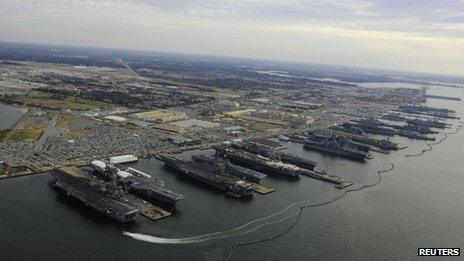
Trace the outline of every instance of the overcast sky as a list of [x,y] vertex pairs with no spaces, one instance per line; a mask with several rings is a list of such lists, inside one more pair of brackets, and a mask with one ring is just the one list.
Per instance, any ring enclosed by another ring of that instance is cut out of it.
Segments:
[[377,1],[359,0],[240,0],[232,1],[193,0],[31,0],[0,0],[0,40],[139,49],[287,60],[383,68],[398,70],[464,75],[464,0],[381,0]]

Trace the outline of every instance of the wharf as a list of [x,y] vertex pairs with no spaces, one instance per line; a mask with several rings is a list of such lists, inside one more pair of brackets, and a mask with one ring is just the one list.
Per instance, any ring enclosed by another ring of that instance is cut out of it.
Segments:
[[312,178],[327,182],[334,184],[335,184],[335,187],[341,189],[352,185],[353,183],[337,176],[327,174],[323,172],[313,171],[308,170],[304,169],[299,170],[299,174]]
[[370,151],[371,151],[384,154],[390,154],[390,151],[380,149],[373,146],[370,146]]
[[343,189],[347,187],[351,186],[354,184],[351,182],[348,181],[344,182],[335,186],[335,188],[339,189]]
[[264,195],[271,193],[275,191],[275,189],[270,188],[257,183],[249,182],[248,180],[248,184],[249,183],[253,186],[253,190],[258,193]]
[[272,149],[284,149],[280,143],[275,141],[270,140],[263,138],[253,138],[248,141],[254,143],[261,145],[261,146],[265,146]]
[[72,176],[77,177],[89,179],[89,180],[97,182],[98,180],[85,173],[82,169],[72,166],[68,166],[59,168],[61,170]]
[[426,95],[426,98],[441,99],[446,100],[457,101],[461,101],[461,99],[456,97],[443,96],[439,95]]
[[159,207],[139,198],[133,195],[127,193],[122,196],[122,202],[126,203],[135,207],[138,209],[140,214],[154,221],[162,219],[168,217],[172,215],[171,213]]

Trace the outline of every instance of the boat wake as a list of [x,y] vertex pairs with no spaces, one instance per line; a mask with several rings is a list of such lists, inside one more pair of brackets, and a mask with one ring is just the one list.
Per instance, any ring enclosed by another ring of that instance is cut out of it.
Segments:
[[[241,226],[228,230],[213,233],[190,237],[178,238],[165,238],[137,233],[123,232],[123,235],[128,236],[136,240],[159,244],[188,244],[199,243],[214,240],[229,238],[235,236],[239,236],[251,233],[263,227],[275,224],[281,223],[292,218],[296,218],[290,227],[284,231],[272,236],[256,240],[236,242],[233,246],[228,256],[228,260],[231,259],[236,249],[241,246],[257,244],[276,239],[284,235],[290,231],[296,226],[303,211],[303,209],[324,206],[335,202],[342,198],[349,193],[364,190],[364,189],[376,186],[382,182],[382,175],[392,171],[395,167],[393,163],[390,163],[390,168],[376,171],[378,178],[376,182],[355,188],[348,189],[338,194],[330,200],[320,201],[322,197],[295,202],[289,205],[280,211],[265,217],[248,222]],[[431,150],[432,145],[436,145],[442,142],[448,138],[448,134],[454,134],[460,131],[463,125],[459,125],[454,132],[445,133],[445,137],[439,141],[433,144],[426,144],[430,147],[424,151]],[[283,214],[287,214],[278,219],[273,222],[271,219],[279,216]],[[294,213],[288,213],[294,208]],[[426,152],[422,152],[421,155]]]
[[[180,238],[167,238],[143,234],[140,233],[122,232],[123,235],[128,236],[136,240],[158,244],[191,244],[204,242],[212,240],[216,240],[223,239],[235,236],[239,236],[251,233],[265,226],[280,223],[294,216],[295,214],[285,216],[275,221],[270,220],[288,212],[294,207],[297,214],[299,208],[303,205],[305,205],[314,201],[320,201],[322,197],[312,199],[308,199],[292,203],[282,210],[262,218],[253,220],[242,225],[232,229],[196,236]],[[341,197],[338,194],[336,198]]]
[[204,238],[203,236],[199,236],[183,238],[166,238],[136,233],[124,232],[122,234],[130,237],[136,240],[152,243],[161,244],[181,244],[198,243],[209,240],[208,238]]
[[[166,238],[138,233],[122,232],[123,235],[128,236],[136,240],[158,244],[191,244],[228,238],[235,236],[240,236],[251,233],[263,227],[281,223],[296,216],[299,217],[303,208],[317,207],[330,204],[340,199],[350,192],[358,191],[375,186],[381,182],[382,178],[381,173],[390,172],[394,167],[393,163],[391,163],[391,167],[386,170],[381,170],[377,171],[378,175],[378,181],[372,184],[346,190],[332,198],[328,200],[326,199],[321,201],[323,196],[316,198],[304,200],[292,203],[280,211],[259,219],[253,220],[235,228],[231,229],[197,236],[180,238]],[[288,214],[273,222],[272,219],[284,214]],[[294,213],[290,214],[288,213],[294,208]]]
[[[236,249],[241,246],[256,244],[275,239],[284,235],[294,228],[298,222],[301,215],[304,209],[318,207],[331,204],[342,198],[349,193],[364,190],[364,189],[376,186],[382,182],[382,174],[390,172],[394,169],[394,164],[390,162],[390,168],[377,171],[378,178],[377,181],[371,184],[366,184],[357,188],[348,189],[338,194],[333,198],[327,201],[320,201],[321,197],[314,199],[308,199],[292,203],[282,210],[262,218],[251,221],[241,226],[228,230],[213,233],[190,237],[178,238],[166,238],[143,234],[138,233],[124,232],[122,234],[130,237],[136,240],[158,244],[191,244],[204,242],[214,240],[229,238],[235,236],[239,236],[251,233],[263,227],[281,223],[292,218],[296,218],[292,225],[284,231],[276,235],[262,239],[260,239],[249,241],[236,242],[233,246],[231,251],[228,256],[228,260],[230,260]],[[271,219],[285,213],[288,214],[275,221],[271,221]],[[295,212],[291,214],[287,212],[294,208]]]

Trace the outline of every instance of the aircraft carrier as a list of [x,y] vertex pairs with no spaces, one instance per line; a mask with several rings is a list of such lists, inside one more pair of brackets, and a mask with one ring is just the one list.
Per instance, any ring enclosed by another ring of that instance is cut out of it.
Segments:
[[411,123],[412,118],[403,117],[398,114],[387,114],[382,116],[382,119],[393,121],[402,122],[407,123],[403,125],[389,124],[385,124],[382,126],[386,126],[396,130],[401,130],[407,132],[416,132],[422,134],[434,134],[438,133],[438,132],[430,128],[430,126],[420,125]]
[[425,140],[435,140],[435,138],[427,136],[426,134],[431,134],[436,132],[429,128],[446,128],[447,124],[436,120],[424,120],[416,118],[414,119],[406,119],[407,125],[403,126],[392,125],[385,123],[378,121],[380,120],[366,119],[359,120],[355,123],[349,122],[342,126],[357,127],[369,133],[390,136],[396,135],[412,139]]
[[407,131],[399,130],[395,133],[399,136],[406,137],[411,139],[422,140],[434,141],[435,139],[435,137],[430,137],[426,135],[420,134],[422,133]]
[[391,125],[392,128],[400,130],[412,132],[416,132],[422,134],[436,134],[439,132],[434,130],[429,127],[421,125],[405,124],[407,125]]
[[194,162],[187,161],[179,158],[173,155],[168,154],[164,154],[159,157],[164,163],[164,165],[176,171],[180,175],[189,177],[214,187],[222,191],[226,192],[226,194],[236,197],[240,197],[247,198],[252,197],[252,192],[253,188],[251,184],[237,178],[230,176],[223,175],[217,172],[207,171],[203,169],[198,167]]
[[351,129],[350,128],[346,129],[344,127],[340,126],[333,126],[330,128],[335,134],[343,136],[348,139],[362,144],[365,144],[372,147],[376,147],[382,150],[388,151],[393,150],[397,150],[401,148],[401,146],[400,145],[389,140],[383,139],[376,139],[367,137],[362,131],[361,134],[356,134],[360,132],[351,131]]
[[89,179],[74,176],[61,169],[56,169],[49,172],[55,179],[54,186],[65,192],[68,195],[80,201],[89,207],[101,213],[121,222],[128,222],[133,221],[138,214],[138,209],[130,205],[123,203],[118,200],[117,196],[105,191],[98,185],[92,185]]
[[413,125],[416,125],[423,126],[427,127],[444,129],[448,127],[448,125],[444,122],[442,122],[437,120],[427,119],[429,120],[424,120],[416,118],[417,119],[411,119],[406,122]]
[[314,170],[318,163],[289,153],[281,153],[280,158],[281,161],[285,163],[293,164],[299,167],[304,168],[310,170]]
[[214,147],[217,156],[230,160],[231,162],[253,170],[270,174],[274,174],[285,177],[299,178],[298,170],[301,169],[294,165],[277,161],[264,157],[260,155],[256,155],[250,152],[246,151],[239,150],[229,147],[226,145],[220,145]]
[[367,159],[371,158],[370,154],[355,147],[343,137],[332,135],[327,136],[322,134],[309,134],[303,144],[304,149],[313,150],[326,154],[333,155],[345,158],[363,162]]
[[302,168],[307,168],[305,169],[313,170],[317,164],[317,162],[302,158],[298,156],[288,153],[281,152],[261,145],[252,141],[240,141],[231,143],[231,147],[242,150],[246,151],[263,156],[272,160],[281,161],[285,163],[292,164]]
[[389,113],[381,116],[382,119],[387,120],[401,122],[405,122],[409,119],[398,113]]
[[429,107],[423,106],[416,106],[409,105],[405,106],[400,106],[400,108],[396,110],[404,113],[418,115],[423,116],[427,116],[436,118],[447,119],[460,119],[460,118],[456,113],[455,111],[446,109]]
[[146,179],[138,177],[132,176],[126,178],[119,181],[127,190],[128,192],[150,201],[165,203],[170,205],[174,205],[180,200],[184,198],[184,196],[171,190],[155,184]]
[[369,122],[347,122],[343,123],[343,126],[348,127],[355,127],[360,129],[367,133],[384,135],[388,136],[392,136],[396,133],[393,129],[385,127]]
[[223,172],[229,175],[235,176],[242,179],[251,181],[259,183],[259,181],[268,175],[256,171],[233,164],[229,161],[225,159],[213,157],[208,157],[204,155],[192,155],[192,160],[199,165],[209,169],[213,169],[216,171]]
[[437,108],[425,106],[417,105],[401,105],[403,106],[399,106],[399,109],[406,112],[417,112],[421,113],[422,112],[426,112],[424,113],[431,112],[448,113],[455,113],[455,111],[449,109],[443,108]]
[[116,184],[121,186],[130,193],[150,201],[164,203],[172,205],[176,204],[180,200],[184,198],[184,196],[169,189],[164,187],[164,183],[162,180],[154,178],[138,170],[129,167],[126,171],[122,171],[118,168],[111,164],[107,164],[104,162],[95,160],[91,162],[91,164],[97,177],[103,178],[105,180],[110,180],[115,181]]
[[431,116],[436,118],[449,119],[459,119],[461,118],[454,113],[450,113],[440,112],[430,112],[423,115]]

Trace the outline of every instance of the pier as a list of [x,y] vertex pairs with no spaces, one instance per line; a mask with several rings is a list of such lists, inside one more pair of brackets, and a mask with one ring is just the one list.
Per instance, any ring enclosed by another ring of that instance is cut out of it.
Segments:
[[426,98],[439,99],[445,100],[456,101],[461,101],[461,99],[456,97],[445,96],[437,95],[426,95]]

